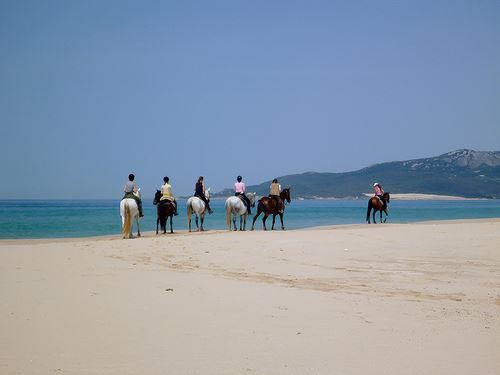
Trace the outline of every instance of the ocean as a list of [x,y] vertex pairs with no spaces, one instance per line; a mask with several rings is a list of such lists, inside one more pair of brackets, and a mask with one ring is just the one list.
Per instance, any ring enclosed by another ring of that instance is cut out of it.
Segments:
[[[119,213],[119,200],[0,200],[0,239],[55,238],[82,237],[120,234],[121,220]],[[500,200],[420,201],[412,201],[392,200],[389,206],[388,223],[409,223],[422,221],[485,218],[500,218]],[[367,200],[292,200],[291,204],[287,205],[284,220],[287,229],[294,229],[327,225],[350,224],[365,224]],[[224,200],[215,199],[211,202],[214,213],[206,217],[205,230],[226,229],[225,218]],[[144,200],[144,216],[141,220],[141,231],[156,231],[156,207],[148,200]],[[174,217],[174,230],[187,230],[186,201],[179,199],[179,216]],[[256,223],[256,229],[262,230],[261,215]],[[251,216],[247,222],[247,230],[251,225]],[[272,221],[269,217],[267,224],[269,229]],[[276,228],[279,228],[279,216]],[[193,219],[192,226],[196,226]]]

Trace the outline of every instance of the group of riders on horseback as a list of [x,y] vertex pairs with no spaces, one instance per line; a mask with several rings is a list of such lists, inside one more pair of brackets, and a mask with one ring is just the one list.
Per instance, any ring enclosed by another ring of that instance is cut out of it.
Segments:
[[[231,216],[233,223],[234,230],[236,230],[236,216],[240,216],[240,231],[245,229],[247,215],[252,214],[251,209],[255,204],[255,193],[247,193],[245,184],[241,176],[237,176],[234,186],[234,197],[226,199],[226,217],[228,226],[231,230]],[[266,231],[266,220],[269,215],[273,215],[272,228],[274,230],[275,218],[279,214],[282,229],[284,229],[283,218],[285,202],[290,203],[290,188],[283,189],[276,178],[272,182],[269,189],[269,195],[260,199],[256,214],[253,219],[252,230],[258,216],[263,213],[263,226]],[[172,216],[178,215],[178,205],[172,190],[169,177],[164,177],[161,189],[156,192],[154,203],[157,207],[157,234],[159,223],[165,234],[166,231],[166,219],[170,217],[170,229],[172,233]],[[196,224],[198,228],[198,217],[202,218],[200,230],[203,230],[203,224],[205,213],[212,214],[213,212],[210,206],[209,189],[205,188],[203,176],[200,176],[195,185],[194,196],[188,199],[188,226],[191,231],[191,213],[196,214]],[[126,201],[131,198],[137,203],[136,220],[138,225],[138,218],[143,217],[142,208],[142,203],[134,174],[130,174],[124,188],[124,195],[120,207],[124,229],[124,233],[131,230],[131,226],[127,224],[124,215],[130,215],[130,208]],[[389,194],[384,191],[379,183],[373,183],[375,194],[369,201],[366,221],[370,224],[370,213],[373,208],[373,219],[375,223],[375,212],[380,210],[380,219],[382,223],[382,211],[387,215],[387,204],[390,200]]]
[[[138,193],[139,189],[135,181],[135,174],[130,174],[127,181],[124,186],[124,195],[123,199],[130,198],[135,200],[138,206],[139,216],[143,218],[142,205],[142,201]],[[165,176],[160,190],[161,194],[158,204],[166,203],[166,201],[171,202],[175,207],[174,215],[178,215],[177,206],[177,202],[173,193],[169,177]],[[269,197],[273,200],[277,213],[283,213],[284,203],[280,196],[282,189],[276,177],[271,183]],[[249,199],[246,195],[246,186],[243,181],[242,176],[238,176],[234,185],[235,196],[239,197],[243,202],[247,209],[247,213],[251,215],[251,203]],[[203,176],[200,176],[195,185],[194,196],[199,198],[205,203],[207,212],[212,215],[213,211],[210,206],[210,201],[207,197],[208,195],[204,184],[204,180]]]

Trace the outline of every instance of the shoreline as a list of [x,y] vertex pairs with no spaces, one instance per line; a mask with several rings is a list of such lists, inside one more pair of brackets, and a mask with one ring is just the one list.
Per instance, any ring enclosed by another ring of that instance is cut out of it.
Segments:
[[[373,226],[406,226],[428,224],[456,224],[500,222],[500,217],[492,218],[456,219],[434,220],[428,220],[400,223],[393,223],[389,222],[381,224],[354,223],[338,224],[333,224],[300,228],[288,229],[285,232],[326,230],[363,228]],[[96,241],[123,240],[122,234],[106,234],[101,236],[65,237],[18,238],[0,238],[0,245],[5,244],[38,243],[69,243],[81,241]],[[144,238],[169,237],[183,236],[206,235],[224,233],[239,233],[240,231],[230,231],[226,229],[209,229],[202,232],[198,232],[194,230],[190,233],[187,229],[175,230],[174,233],[160,234],[156,235],[155,231],[149,231],[141,232],[141,238],[136,237],[135,231],[133,240],[139,240]],[[266,232],[260,228],[252,232],[248,228],[245,232],[253,233]],[[279,227],[273,231],[269,230],[267,232],[283,232]]]

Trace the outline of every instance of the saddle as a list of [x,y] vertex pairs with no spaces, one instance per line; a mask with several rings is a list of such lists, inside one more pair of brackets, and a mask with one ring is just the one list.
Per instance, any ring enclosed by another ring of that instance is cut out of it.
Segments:
[[246,202],[244,198],[244,195],[240,194],[236,196],[246,205]]
[[161,206],[170,204],[175,206],[175,204],[173,200],[167,199],[163,199],[165,200],[160,200],[158,204]]

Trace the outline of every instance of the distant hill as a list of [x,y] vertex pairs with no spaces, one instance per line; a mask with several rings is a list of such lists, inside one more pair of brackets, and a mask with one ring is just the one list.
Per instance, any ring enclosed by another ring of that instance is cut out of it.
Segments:
[[[464,149],[451,152],[435,157],[403,161],[399,161],[376,164],[357,171],[342,173],[325,173],[309,172],[278,177],[282,186],[291,186],[293,198],[361,197],[364,193],[372,191],[372,186],[375,181],[380,183],[386,191],[393,193],[413,193],[451,195],[473,198],[500,198],[500,152],[487,152]],[[247,191],[255,191],[259,195],[268,195],[270,180],[257,185],[248,186]],[[213,196],[227,196],[233,194],[233,189],[226,189]]]

